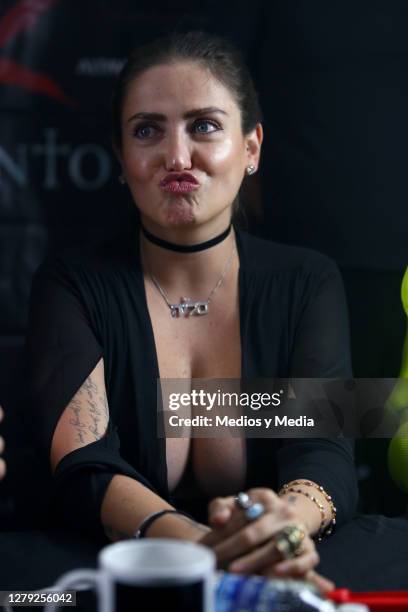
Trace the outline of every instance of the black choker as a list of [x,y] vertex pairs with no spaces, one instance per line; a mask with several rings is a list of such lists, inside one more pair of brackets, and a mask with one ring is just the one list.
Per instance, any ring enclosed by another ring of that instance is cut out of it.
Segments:
[[218,244],[224,240],[229,234],[231,230],[231,223],[225,231],[210,240],[200,243],[192,245],[179,245],[162,239],[152,234],[141,224],[141,228],[144,235],[149,241],[160,247],[173,251],[186,253],[197,252],[205,250]]

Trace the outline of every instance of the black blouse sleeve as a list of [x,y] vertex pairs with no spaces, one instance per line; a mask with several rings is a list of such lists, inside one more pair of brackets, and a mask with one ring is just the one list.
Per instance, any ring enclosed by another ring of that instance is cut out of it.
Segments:
[[[348,319],[346,302],[341,277],[335,264],[323,256],[316,256],[315,262],[304,263],[301,273],[302,296],[299,300],[299,310],[297,314],[297,325],[294,332],[293,347],[290,362],[290,376],[294,378],[349,378],[351,374]],[[353,454],[354,445],[352,440],[343,438],[329,439],[303,439],[294,438],[283,440],[278,453],[278,486],[299,478],[309,479],[321,485],[332,497],[337,510],[337,522],[341,524],[350,518],[355,512],[358,493]]]
[[[94,325],[89,305],[84,302],[81,293],[63,257],[56,256],[42,264],[34,276],[30,298],[29,321],[26,343],[26,351],[28,367],[28,396],[34,420],[38,425],[36,433],[39,448],[49,462],[52,437],[61,414],[103,355],[103,348]],[[155,490],[149,482],[121,457],[119,440],[115,426],[110,418],[107,434],[101,439],[67,454],[58,465],[54,477],[53,501],[56,510],[77,529],[101,535],[100,509],[106,489],[115,474],[124,474],[136,479],[150,489]]]

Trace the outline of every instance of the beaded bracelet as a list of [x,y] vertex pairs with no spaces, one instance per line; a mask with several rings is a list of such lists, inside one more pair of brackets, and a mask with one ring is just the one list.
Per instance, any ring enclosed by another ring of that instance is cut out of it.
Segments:
[[[280,496],[284,495],[287,492],[293,492],[305,495],[308,498],[318,506],[322,519],[319,530],[316,537],[318,541],[322,541],[323,535],[329,535],[331,534],[336,523],[336,518],[337,510],[334,504],[331,496],[327,493],[323,487],[311,481],[305,480],[296,480],[283,485],[278,494]],[[314,496],[307,492],[300,489],[293,489],[295,485],[311,486],[319,490],[325,498],[329,505],[331,513],[331,518],[327,525],[325,525],[326,514],[325,513],[323,504]]]
[[332,496],[329,495],[322,486],[308,480],[302,480],[300,481],[295,481],[289,484],[299,484],[313,487],[319,491],[322,494],[329,505],[331,513],[331,519],[328,524],[326,528],[326,534],[329,535],[331,534],[336,524],[336,520],[337,510],[333,502]]

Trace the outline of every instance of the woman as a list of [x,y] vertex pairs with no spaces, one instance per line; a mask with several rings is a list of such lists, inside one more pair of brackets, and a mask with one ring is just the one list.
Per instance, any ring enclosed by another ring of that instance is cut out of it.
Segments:
[[[285,440],[158,438],[156,418],[156,379],[283,377],[341,377],[350,375],[345,303],[337,269],[328,259],[313,252],[264,242],[230,226],[242,180],[258,170],[263,135],[259,106],[252,82],[237,53],[223,41],[197,32],[162,39],[134,53],[122,71],[114,96],[114,146],[122,169],[120,180],[129,189],[138,211],[141,226],[127,237],[100,248],[67,251],[41,265],[33,284],[28,341],[31,396],[40,416],[42,446],[50,458],[55,480],[55,502],[59,512],[78,530],[105,534],[113,540],[142,533],[145,537],[177,537],[201,542],[215,550],[219,566],[238,572],[304,577],[315,581],[324,591],[333,585],[313,571],[319,560],[313,538],[324,537],[336,521],[340,525],[353,517],[357,496],[352,450],[348,440],[289,439]],[[208,525],[198,513],[193,520],[173,510],[184,507],[183,498],[209,508]]]

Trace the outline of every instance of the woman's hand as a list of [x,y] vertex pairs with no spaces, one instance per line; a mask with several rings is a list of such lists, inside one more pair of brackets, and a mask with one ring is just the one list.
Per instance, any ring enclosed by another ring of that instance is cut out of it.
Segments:
[[[302,551],[302,565],[304,573],[317,565],[319,559],[313,542],[308,535],[306,526],[302,524],[297,515],[289,505],[271,490],[266,488],[255,488],[247,492],[253,502],[261,503],[264,507],[264,513],[256,521],[248,521],[243,510],[236,504],[234,497],[217,498],[209,504],[209,524],[213,531],[214,549],[220,566],[231,571],[238,571],[244,573],[252,573],[259,572],[273,565],[276,572],[279,572],[279,565],[282,560],[281,555],[275,545],[274,537],[287,526],[295,525],[301,528],[305,535],[301,545]],[[295,562],[294,558],[284,562],[290,566]],[[296,561],[301,559],[297,556]]]
[[[244,511],[237,505],[234,497],[217,498],[209,504],[209,525],[213,530],[202,539],[202,543],[211,547],[217,556],[218,566],[229,571],[250,574],[256,573],[272,577],[293,577],[310,580],[323,592],[330,590],[335,587],[332,583],[314,572],[314,568],[320,560],[313,541],[308,534],[306,526],[300,522],[299,517],[288,503],[276,495],[272,490],[265,488],[258,488],[247,491],[252,501],[262,503],[265,509],[263,515],[249,523]],[[300,554],[292,558],[284,560],[276,546],[276,538],[285,527],[296,525],[305,533],[299,550]]]
[[[6,465],[4,459],[0,458],[0,480],[3,478],[6,472]],[[2,454],[4,450],[5,446],[4,439],[0,435],[0,454]],[[4,412],[1,406],[0,407],[0,422],[2,421],[4,416]]]

